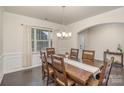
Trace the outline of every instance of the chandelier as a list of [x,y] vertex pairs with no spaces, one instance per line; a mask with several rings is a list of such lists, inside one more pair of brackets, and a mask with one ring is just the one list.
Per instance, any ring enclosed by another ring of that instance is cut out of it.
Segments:
[[58,38],[63,38],[61,39],[66,38],[70,38],[72,36],[71,32],[67,33],[68,32],[58,32],[57,35]]
[[[63,31],[61,32],[59,32],[56,34],[58,38],[64,39],[65,38],[70,38],[72,36],[71,32],[65,32],[65,30],[64,26],[63,26]],[[64,14],[64,10],[66,6],[62,6],[63,12],[62,20],[62,24],[64,25]]]

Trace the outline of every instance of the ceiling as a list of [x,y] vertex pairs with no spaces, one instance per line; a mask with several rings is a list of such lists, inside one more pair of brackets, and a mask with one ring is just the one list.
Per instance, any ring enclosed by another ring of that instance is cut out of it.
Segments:
[[[61,6],[5,6],[5,9],[6,11],[18,14],[26,16],[28,16],[41,19],[46,20],[57,23],[62,24],[62,20],[63,10]],[[64,12],[64,24],[66,25],[80,20],[93,16],[109,11],[119,8],[121,7],[117,6],[66,6]]]

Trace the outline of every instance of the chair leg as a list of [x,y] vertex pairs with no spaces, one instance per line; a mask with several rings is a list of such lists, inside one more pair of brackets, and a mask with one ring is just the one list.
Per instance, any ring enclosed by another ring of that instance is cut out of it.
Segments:
[[47,85],[48,87],[49,77],[50,76],[47,76],[46,86]]
[[45,72],[43,70],[43,66],[42,69],[42,80],[46,79],[45,78]]
[[42,80],[44,80],[45,76],[44,72],[42,70]]
[[58,86],[58,84],[56,80],[57,79],[54,79],[55,85]]

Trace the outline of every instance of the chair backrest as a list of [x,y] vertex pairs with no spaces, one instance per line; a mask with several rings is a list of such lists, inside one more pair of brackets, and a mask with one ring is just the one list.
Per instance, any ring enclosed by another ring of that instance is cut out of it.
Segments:
[[52,64],[54,72],[54,76],[56,81],[59,85],[67,85],[67,79],[65,70],[64,59],[60,56],[56,55],[52,55]]
[[104,65],[101,71],[99,81],[99,85],[103,85],[107,86],[109,78],[111,72],[112,66],[112,59],[111,61],[105,62],[104,61]]
[[40,50],[40,56],[42,63],[42,69],[47,71],[47,74],[49,72],[47,59],[46,56],[45,52],[41,52]]
[[51,57],[51,55],[55,54],[55,48],[46,48],[47,56],[47,57]]
[[91,50],[83,50],[82,54],[82,58],[83,62],[91,62],[89,63],[94,62],[95,51]]
[[70,59],[77,60],[78,60],[78,57],[79,49],[75,49],[71,48],[70,57]]

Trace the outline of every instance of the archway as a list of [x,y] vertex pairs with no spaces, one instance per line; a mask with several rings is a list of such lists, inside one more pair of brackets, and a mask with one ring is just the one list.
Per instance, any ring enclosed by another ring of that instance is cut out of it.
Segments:
[[124,51],[124,36],[123,38],[124,30],[124,23],[120,23],[116,22],[118,23],[107,23],[95,25],[84,29],[81,31],[79,31],[78,36],[78,48],[80,49],[81,44],[80,46],[79,43],[80,45],[82,41],[79,40],[79,35],[81,38],[81,34],[83,33],[82,37],[84,41],[83,42],[84,45],[82,46],[84,46],[83,49],[91,49],[95,50],[96,54],[96,58],[102,60],[103,58],[103,53],[106,49],[110,49],[110,51],[116,51],[118,43],[119,45],[120,43],[122,48]]

